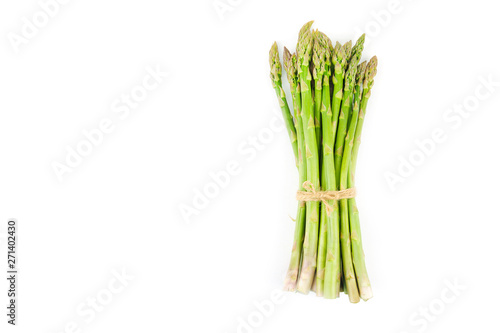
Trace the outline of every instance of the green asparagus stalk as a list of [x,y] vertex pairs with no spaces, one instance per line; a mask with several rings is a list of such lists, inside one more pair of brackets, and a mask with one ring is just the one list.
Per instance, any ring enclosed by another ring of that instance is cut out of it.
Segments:
[[[313,75],[315,78],[315,100],[318,94],[320,98],[318,110],[321,117],[330,107],[330,94],[329,79],[331,75],[330,69],[331,65],[330,54],[330,48],[331,42],[327,36],[317,30],[313,55],[314,66]],[[324,292],[325,269],[327,248],[327,215],[326,206],[321,203],[320,218],[320,227],[318,243],[318,251],[316,275],[315,281],[316,283],[316,292],[317,296],[323,296]],[[323,146],[320,146],[320,154],[321,158],[320,163],[322,164],[321,173],[321,182],[323,189],[329,171],[325,166]],[[318,87],[319,82],[321,82],[321,87]],[[317,135],[318,140],[322,135]],[[321,130],[321,126],[317,127]]]
[[333,136],[335,140],[338,123],[339,114],[341,105],[342,104],[344,79],[347,61],[351,52],[352,44],[351,40],[342,46],[338,41],[333,49],[332,61],[334,68],[334,75],[332,76],[333,88],[332,104],[333,120]]
[[[337,189],[340,189],[340,177],[342,160],[345,138],[349,116],[352,106],[352,89],[359,58],[355,57],[353,59],[352,55],[356,55],[360,56],[361,51],[356,51],[363,47],[364,36],[363,34],[352,49],[351,42],[344,44],[343,48],[344,64],[348,64],[343,66],[346,69],[344,74],[342,95],[340,95],[342,98],[340,108],[340,112],[334,113],[334,121],[336,126],[335,139],[334,161],[337,185]],[[357,288],[353,288],[352,283],[348,286],[345,280],[345,275],[346,269],[350,270],[350,266],[344,267],[346,262],[352,263],[352,259],[349,251],[349,256],[344,251],[349,233],[348,225],[341,223],[340,222],[340,229],[341,255],[342,260],[341,264],[341,276],[339,280],[340,288],[348,295],[351,290],[354,294],[352,299],[355,300],[358,293]],[[338,98],[334,98],[334,102],[338,103]]]
[[[317,275],[324,276],[324,280],[318,279],[318,285],[317,290],[326,298],[335,298],[338,294],[338,281],[340,277],[340,257],[338,201],[330,200],[326,203],[333,209],[327,212],[325,205],[322,205],[321,215],[327,220],[322,225],[326,232],[320,232],[320,242],[318,252],[318,262]],[[321,34],[320,36],[325,52],[325,58],[324,62],[325,70],[325,77],[323,81],[323,89],[321,113],[322,117],[322,134],[323,142],[322,151],[324,172],[322,182],[325,191],[334,191],[336,188],[336,182],[335,178],[333,150],[334,146],[334,134],[332,116],[332,109],[330,93],[330,84],[329,77],[332,75],[331,70],[331,42],[326,35]]]
[[353,178],[355,174],[355,170],[359,148],[361,143],[361,136],[367,104],[369,99],[371,95],[371,90],[373,86],[374,82],[374,78],[377,74],[377,70],[378,60],[376,56],[373,56],[368,63],[363,84],[363,94],[360,107],[360,111],[357,129],[356,127],[355,141],[353,149],[352,165],[351,172]]
[[[304,127],[306,166],[308,179],[316,189],[320,189],[318,146],[316,139],[313,102],[311,91],[311,83],[312,77],[309,69],[312,51],[312,34],[309,29],[313,22],[309,22],[303,28],[299,36],[298,55],[298,70],[300,79],[302,114],[302,119]],[[305,234],[303,246],[303,261],[300,276],[297,287],[298,292],[308,293],[312,284],[316,267],[318,235],[319,211],[319,202],[315,201],[308,201],[306,204],[306,219]]]
[[344,89],[341,108],[339,116],[337,132],[336,131],[335,154],[335,163],[337,182],[340,180],[340,173],[345,139],[348,123],[350,116],[350,111],[352,107],[353,81],[354,81],[358,63],[360,58],[364,43],[365,35],[363,34],[358,40],[352,49],[346,75],[351,74],[351,78],[346,78],[346,82],[344,82]]
[[[364,252],[362,246],[361,232],[359,218],[359,212],[354,198],[348,200],[349,206],[349,214],[351,233],[353,261],[354,267],[356,272],[356,276],[361,298],[365,301],[369,299],[373,296],[370,282],[366,268]],[[363,83],[363,90],[358,120],[354,137],[354,144],[349,172],[348,183],[348,187],[355,187],[354,179],[358,153],[361,140],[361,134],[368,100],[371,94],[371,89],[374,82],[374,78],[376,74],[377,58],[373,57],[368,63]]]
[[[345,87],[345,91],[339,123],[339,129],[336,140],[336,154],[342,153],[340,166],[341,170],[337,173],[340,177],[340,190],[347,189],[347,181],[352,149],[352,143],[356,126],[359,109],[359,105],[355,103],[352,109],[352,120],[346,137],[344,138],[342,134],[347,127],[347,123],[351,107],[351,99],[353,96],[353,89],[356,77],[358,57],[354,56],[351,60],[346,76]],[[359,293],[356,282],[356,277],[352,261],[348,206],[347,199],[342,199],[340,203],[340,217],[341,221],[340,234],[340,238],[342,249],[343,268],[345,288],[351,302],[355,303],[359,302]],[[338,142],[341,142],[342,146],[337,148]],[[355,47],[359,45],[357,42]]]
[[286,95],[282,87],[281,74],[281,67],[277,45],[276,41],[272,46],[269,55],[269,59],[271,70],[271,74],[270,74],[273,86],[275,90],[286,126],[291,143],[295,158],[296,164],[298,168],[298,155],[297,136],[295,127],[286,98]]
[[[289,51],[285,46],[283,55],[284,66],[290,86],[294,109],[294,116],[295,128],[297,129],[298,157],[299,183],[299,190],[302,190],[302,183],[307,180],[306,167],[304,156],[305,147],[303,126],[301,116],[301,105],[300,90],[297,66],[297,58],[296,54],[291,55]],[[285,280],[285,285],[284,289],[287,291],[295,291],[298,277],[302,252],[302,247],[304,235],[304,229],[306,213],[306,209],[305,202],[298,202],[297,215],[296,215],[294,239],[289,267]]]
[[324,61],[325,53],[324,47],[319,40],[320,31],[313,31],[313,54],[312,59],[313,63],[313,67],[312,74],[313,72],[314,92],[314,116],[316,136],[316,141],[320,146],[321,138],[321,115],[320,111],[322,102],[322,93],[324,70],[324,64],[321,63]]
[[[352,42],[350,41],[341,46],[338,41],[332,51],[332,61],[334,68],[334,74],[332,77],[333,86],[332,109],[333,116],[332,133],[334,142],[332,148],[334,147],[338,124],[341,105],[343,99],[344,81],[347,61],[350,56],[352,47]],[[331,287],[336,293],[335,297],[339,297],[339,292],[344,290],[342,281],[343,279],[341,253],[340,255],[340,260],[335,259],[334,263],[337,267],[332,268],[327,265],[328,269],[333,271],[337,275],[333,277],[335,280],[335,286]],[[340,232],[338,222],[334,227],[336,231]],[[338,190],[339,185],[337,176],[336,178],[336,190]],[[336,172],[335,166],[332,170],[335,174]]]

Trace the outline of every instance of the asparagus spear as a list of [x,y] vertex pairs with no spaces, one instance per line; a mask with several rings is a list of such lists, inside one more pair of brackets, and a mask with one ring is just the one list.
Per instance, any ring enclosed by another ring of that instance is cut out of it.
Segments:
[[351,51],[352,46],[352,42],[350,41],[342,46],[338,41],[333,49],[332,61],[334,68],[334,75],[332,76],[333,88],[332,108],[333,116],[333,136],[335,140],[336,134],[339,114],[343,96],[343,91],[344,79],[347,61]]
[[292,116],[286,99],[286,95],[282,87],[281,74],[281,67],[277,45],[276,41],[272,46],[269,55],[269,59],[271,70],[271,74],[270,74],[273,86],[275,90],[286,126],[288,133],[292,146],[294,153],[296,165],[298,166],[298,153],[297,138],[295,126],[293,122]]
[[[334,74],[332,77],[333,87],[332,110],[333,115],[332,134],[334,142],[331,148],[334,148],[339,118],[340,109],[343,97],[343,90],[346,67],[348,58],[350,57],[352,46],[352,42],[350,41],[341,46],[338,41],[332,51],[333,55],[332,58],[332,62],[334,66]],[[330,269],[336,274],[334,277],[336,285],[332,288],[336,293],[335,297],[339,297],[339,292],[344,290],[343,286],[342,264],[341,257],[340,260],[335,259],[334,262],[336,267]],[[336,182],[336,189],[338,189],[338,178],[335,176]],[[334,227],[339,232],[340,225],[334,225]],[[335,165],[332,172],[336,173]],[[342,255],[340,252],[340,258]]]
[[[344,83],[344,90],[336,135],[335,150],[335,166],[337,181],[338,183],[340,179],[340,174],[345,138],[346,132],[352,106],[352,91],[358,63],[360,58],[364,43],[365,35],[363,34],[357,41],[350,54],[350,59],[346,74],[346,79]],[[349,53],[345,54],[349,56]]]
[[[339,267],[340,259],[339,234],[338,205],[337,201],[330,200],[326,203],[333,209],[327,213],[325,205],[322,205],[321,216],[325,221],[321,223],[319,245],[318,249],[317,286],[317,294],[326,298],[335,298],[338,293],[338,287],[337,280],[340,275]],[[322,104],[321,108],[322,122],[322,130],[323,144],[322,148],[323,164],[322,184],[324,185],[324,190],[331,191],[336,189],[333,152],[334,140],[330,91],[331,61],[331,42],[326,35],[320,34],[318,39],[320,41],[325,54],[324,60],[322,64],[324,67],[324,75],[322,94]]]
[[312,58],[313,62],[313,66],[314,94],[314,116],[316,135],[316,141],[320,146],[321,138],[321,115],[320,110],[322,102],[322,93],[324,70],[324,62],[325,52],[323,42],[319,40],[320,36],[320,32],[316,30],[313,34],[313,54]]
[[358,123],[356,130],[355,138],[356,138],[353,149],[352,168],[351,173],[352,177],[354,177],[357,158],[358,153],[361,142],[361,134],[368,101],[371,95],[371,90],[374,83],[374,78],[377,73],[377,68],[378,60],[376,56],[373,56],[368,63],[363,84],[363,94],[360,107],[360,111]]
[[[319,169],[318,146],[316,139],[313,104],[311,92],[311,82],[312,78],[309,68],[312,50],[312,34],[309,28],[312,22],[308,22],[301,30],[301,35],[299,35],[298,56],[298,71],[300,79],[302,114],[302,119],[304,127],[306,164],[308,179],[316,189],[320,189]],[[306,204],[306,223],[303,247],[304,254],[301,272],[297,288],[298,292],[308,293],[312,284],[316,267],[318,234],[319,210],[319,202],[315,201],[308,201]]]
[[[362,97],[363,95],[362,90],[366,76],[368,68],[366,61],[358,65],[356,75],[355,82],[356,82],[354,91],[354,95],[353,102],[354,100],[353,110],[352,117],[353,115],[352,121],[356,122],[355,132],[349,132],[346,137],[344,149],[346,149],[346,145],[352,146],[351,151],[351,157],[352,155],[352,151],[354,148],[354,143],[348,142],[348,138],[350,135],[354,141],[356,132],[358,128],[358,123],[357,123],[360,118],[361,107]],[[351,130],[354,122],[350,122],[349,126],[349,130]],[[357,115],[356,119],[354,119],[354,115]],[[350,165],[349,163],[349,171],[350,169]]]
[[[358,209],[354,198],[348,200],[349,206],[349,214],[351,233],[353,261],[354,267],[356,272],[357,280],[361,298],[366,301],[373,296],[371,286],[366,268],[364,253],[362,247],[362,243]],[[376,74],[377,58],[373,57],[368,63],[363,84],[363,91],[358,120],[354,137],[354,144],[348,178],[348,187],[353,187],[358,152],[361,141],[360,139],[368,100],[371,94],[371,89],[374,82],[374,78]]]
[[[348,124],[352,107],[352,102],[353,88],[358,64],[364,44],[364,33],[358,40],[351,51],[348,43],[345,48],[345,57],[349,58],[349,61],[344,80],[344,89],[342,97],[341,109],[338,118],[338,122],[335,141],[335,149],[334,158],[337,188],[342,190],[341,177],[342,163],[344,151],[345,138]],[[359,292],[357,288],[352,261],[350,243],[349,219],[347,207],[344,203],[345,199],[340,202],[340,236],[342,263],[344,290],[349,296],[351,302],[355,303],[359,301]]]
[[[327,36],[317,30],[316,35],[313,57],[314,65],[313,77],[316,77],[315,84],[315,100],[319,95],[320,101],[314,104],[319,104],[317,110],[320,116],[323,116],[327,109],[331,110],[330,105],[330,95],[329,78],[331,75],[330,69],[331,65],[330,54],[330,48],[331,42]],[[315,279],[316,285],[316,292],[317,296],[323,296],[324,291],[325,268],[327,244],[327,219],[326,206],[320,202],[321,209],[320,212],[320,227],[318,243],[318,251],[316,277]],[[323,157],[325,154],[323,150],[324,146],[321,146],[319,153],[321,157],[321,183],[323,187],[329,170],[324,165],[325,161]],[[316,136],[318,139],[321,138],[321,134]],[[317,84],[321,84],[320,88]],[[321,126],[317,127],[321,130]],[[322,119],[319,119],[321,124]]]
[[[344,75],[342,99],[340,107],[340,112],[334,112],[334,127],[336,124],[335,139],[334,159],[337,187],[338,190],[340,187],[340,176],[345,137],[349,114],[351,110],[352,91],[359,58],[351,57],[352,54],[360,56],[360,52],[352,51],[350,41],[343,46],[344,51],[343,54],[344,58],[350,59],[349,64]],[[357,289],[346,285],[345,276],[346,269],[350,271],[350,267],[344,267],[346,262],[352,267],[352,259],[349,252],[349,257],[344,250],[348,244],[345,244],[349,235],[349,225],[341,222],[340,225],[341,260],[339,271],[344,273],[339,278],[339,290],[341,289],[348,295],[351,291],[356,293],[351,298],[355,300],[358,293]],[[354,49],[362,48],[364,38],[363,34],[354,47]],[[334,97],[334,102],[338,103],[338,95]]]
[[[353,264],[351,248],[351,242],[349,228],[349,220],[348,199],[341,199],[341,238],[344,263],[344,275],[346,287],[351,302],[355,303],[359,302],[359,295],[356,280],[356,275]],[[348,176],[349,167],[351,162],[352,150],[358,117],[361,99],[361,87],[366,67],[366,62],[364,62],[358,66],[356,78],[356,85],[354,97],[354,104],[352,112],[352,116],[345,142],[343,153],[341,172],[340,187],[341,190],[347,189]]]
[[[297,131],[299,183],[299,190],[302,190],[302,183],[307,180],[306,165],[304,158],[305,147],[303,126],[301,116],[301,107],[300,90],[297,66],[297,58],[296,54],[291,55],[289,51],[285,46],[284,51],[284,66],[290,86],[294,109],[294,117],[295,127]],[[287,291],[295,291],[299,270],[304,234],[304,228],[306,213],[306,209],[305,202],[298,202],[295,231],[291,257],[289,266],[285,281],[285,285],[284,289]]]

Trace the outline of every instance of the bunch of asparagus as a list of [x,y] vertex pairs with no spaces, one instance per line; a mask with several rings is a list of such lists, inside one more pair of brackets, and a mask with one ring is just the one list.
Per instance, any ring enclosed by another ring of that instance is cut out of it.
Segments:
[[[367,104],[376,73],[377,57],[359,64],[365,36],[361,36],[353,47],[351,40],[343,45],[338,42],[334,45],[325,34],[316,30],[311,31],[312,21],[305,24],[300,30],[296,52],[292,54],[285,46],[283,56],[283,63],[288,79],[293,105],[293,114],[290,110],[282,84],[282,68],[276,42],[270,51],[271,78],[282,112],[293,149],[299,174],[299,191],[307,190],[302,186],[307,180],[316,191],[338,191],[354,187],[354,178],[361,133]],[[306,294],[312,289],[319,296],[331,299],[339,297],[340,291],[344,291],[353,303],[359,302],[360,298],[366,301],[373,296],[366,268],[362,246],[358,211],[355,198],[336,200],[298,202],[293,248],[285,283],[285,291],[297,291]]]

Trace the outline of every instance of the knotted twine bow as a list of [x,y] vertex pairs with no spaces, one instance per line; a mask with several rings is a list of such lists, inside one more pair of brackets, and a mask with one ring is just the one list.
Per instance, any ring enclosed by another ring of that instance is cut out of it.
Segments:
[[321,201],[325,206],[328,216],[333,211],[333,207],[327,203],[327,200],[337,200],[353,198],[356,196],[356,191],[355,187],[347,189],[338,191],[317,191],[311,181],[306,181],[301,185],[306,191],[297,191],[296,197],[298,201]]

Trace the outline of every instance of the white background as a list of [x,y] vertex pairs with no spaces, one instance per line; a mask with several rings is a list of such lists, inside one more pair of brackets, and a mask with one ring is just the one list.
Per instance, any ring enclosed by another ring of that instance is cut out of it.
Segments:
[[[498,220],[500,89],[498,85],[459,123],[444,120],[448,108],[473,101],[476,88],[487,93],[479,78],[500,82],[500,54],[498,9],[493,1],[400,1],[397,10],[387,16],[391,1],[292,1],[222,0],[232,8],[219,16],[211,1],[100,0],[69,1],[16,52],[8,36],[21,33],[25,17],[30,20],[41,8],[36,0],[19,0],[0,3],[0,91],[0,172],[1,270],[5,272],[5,228],[7,219],[15,217],[20,223],[18,325],[15,329],[6,324],[7,281],[0,282],[0,332],[234,332],[251,316],[263,320],[241,332],[366,332],[377,331],[392,332],[493,331],[498,329]],[[279,110],[269,77],[268,52],[273,40],[294,50],[299,27],[314,18],[316,27],[343,43],[368,31],[363,60],[377,54],[380,65],[367,111],[357,177],[365,253],[375,297],[366,303],[351,305],[346,296],[332,301],[310,296],[286,294],[265,317],[260,316],[254,301],[268,303],[274,290],[280,289],[288,265],[296,203],[297,175],[286,131],[276,131],[255,155],[240,152],[253,138],[267,131]],[[85,138],[81,131],[96,129],[103,118],[110,118],[116,127],[60,182],[51,165],[55,162],[65,163],[67,145],[74,148]],[[115,100],[141,83],[149,67],[169,72],[169,76],[123,121],[111,108]],[[210,172],[219,173],[235,160],[239,171],[189,222],[180,214],[181,205],[192,206],[195,193],[211,183]],[[419,155],[416,141],[429,139],[438,127],[447,135],[403,181],[390,188],[386,173],[398,174],[399,160]],[[106,290],[116,271],[123,271],[134,278],[90,319],[76,312],[92,297],[110,295]],[[466,288],[445,305],[440,295],[453,296],[446,285],[455,281]],[[417,313],[431,306],[431,320]]]

